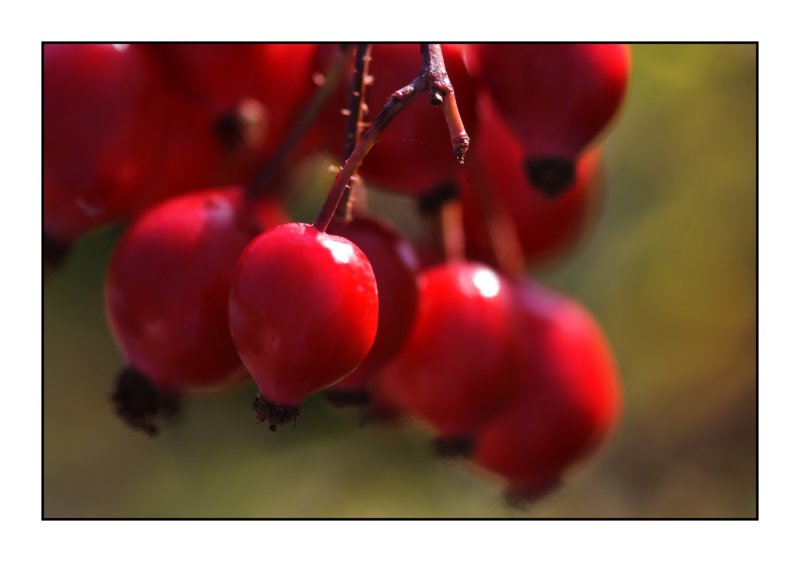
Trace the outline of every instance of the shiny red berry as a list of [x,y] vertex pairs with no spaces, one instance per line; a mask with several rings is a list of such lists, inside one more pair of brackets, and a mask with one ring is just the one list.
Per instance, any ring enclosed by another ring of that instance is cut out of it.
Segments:
[[[420,95],[384,132],[360,169],[360,174],[369,185],[412,196],[422,195],[440,184],[454,180],[459,166],[453,154],[449,132],[440,108],[431,105],[427,95]],[[368,72],[374,79],[367,88],[365,98],[369,111],[365,118],[368,122],[378,114],[393,92],[411,82],[417,75],[422,65],[419,44],[373,44]],[[443,44],[442,49],[449,77],[454,87],[461,116],[468,132],[473,135],[476,118],[475,93],[463,59],[463,45]],[[347,117],[341,114],[349,95],[350,81],[346,80],[343,95],[335,99],[323,117],[325,145],[336,160],[340,159],[345,136]],[[331,44],[320,49],[317,66],[322,69],[338,47]]]
[[501,212],[510,219],[524,255],[531,264],[537,266],[549,265],[573,250],[593,225],[602,194],[600,149],[590,149],[579,158],[574,182],[558,197],[554,198],[531,188],[522,165],[525,157],[521,145],[498,116],[488,97],[481,100],[480,133],[459,185],[462,194],[464,227],[467,253],[471,258],[493,264],[494,256],[487,226],[487,210],[481,199],[477,182],[485,182],[482,189],[490,190]]
[[507,282],[492,270],[480,264],[461,262],[451,262],[425,271],[420,278],[420,302],[414,328],[404,348],[381,376],[382,387],[392,401],[433,428],[439,436],[436,446],[444,453],[467,453],[476,431],[503,407],[510,398],[516,377],[515,321],[513,295]]
[[238,262],[229,300],[229,320],[231,333],[241,358],[259,388],[260,394],[254,405],[259,421],[269,421],[271,429],[295,419],[303,401],[311,395],[332,385],[356,369],[366,357],[375,339],[378,322],[378,296],[375,278],[370,263],[362,251],[347,239],[322,232],[309,224],[291,223],[278,226],[260,235],[243,252]]
[[399,350],[405,342],[412,328],[416,314],[418,297],[417,277],[419,265],[412,245],[386,224],[370,217],[357,215],[349,222],[336,218],[328,229],[328,233],[346,238],[355,244],[367,257],[374,272],[378,290],[379,304],[378,328],[374,343],[364,362],[351,374],[331,387],[326,394],[333,403],[343,405],[364,405],[369,402],[368,382]]
[[123,374],[120,385],[115,397],[119,413],[133,425],[150,433],[155,433],[154,417],[159,408],[136,394],[134,371],[142,380],[138,386],[149,396],[176,394],[191,389],[220,387],[244,375],[239,358],[228,330],[227,313],[228,295],[236,261],[248,242],[264,227],[270,226],[280,220],[283,212],[273,203],[264,203],[257,221],[245,213],[243,191],[237,187],[204,190],[172,199],[152,208],[133,222],[115,249],[106,280],[106,306],[109,322],[129,368]]
[[524,147],[526,172],[532,183],[550,195],[560,193],[572,183],[574,176],[574,163],[579,154],[600,134],[620,107],[626,90],[630,72],[630,53],[627,45],[575,43],[565,44],[532,43],[522,44],[495,44],[469,45],[469,68],[487,87],[502,117]]
[[587,311],[575,302],[529,282],[522,282],[515,287],[520,317],[521,368],[519,383],[512,402],[479,433],[473,458],[480,465],[505,478],[508,484],[507,496],[516,502],[535,499],[558,485],[566,470],[590,454],[613,428],[619,416],[621,400],[618,376],[613,356],[604,334]]

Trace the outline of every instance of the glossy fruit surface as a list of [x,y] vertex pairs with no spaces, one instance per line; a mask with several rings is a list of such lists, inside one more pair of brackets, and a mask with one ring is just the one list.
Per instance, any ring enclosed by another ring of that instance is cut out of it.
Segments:
[[[106,308],[112,329],[128,364],[161,389],[179,391],[203,387],[216,387],[228,381],[241,364],[228,330],[227,315],[228,296],[236,262],[242,250],[259,231],[244,215],[242,189],[232,187],[205,190],[171,199],[151,209],[133,222],[115,250],[106,280]],[[269,220],[263,227],[271,226],[283,213],[273,204],[266,204],[271,208],[261,215]]]
[[263,398],[275,404],[298,406],[309,396],[333,384],[354,370],[366,357],[374,341],[378,323],[378,297],[375,277],[369,262],[360,249],[344,238],[323,233],[308,224],[290,223],[278,226],[260,235],[244,250],[238,262],[230,296],[229,317],[231,333],[241,358],[257,384]]
[[[423,93],[393,121],[383,134],[360,169],[360,174],[369,185],[413,196],[421,195],[443,182],[452,180],[459,166],[453,153],[448,128],[440,108],[431,105],[427,94]],[[369,111],[364,120],[369,121],[376,117],[393,92],[411,82],[418,74],[422,64],[419,44],[373,44],[369,72],[374,79],[367,88],[365,97]],[[476,120],[475,93],[463,59],[463,45],[443,44],[442,49],[449,77],[454,87],[461,116],[469,133],[474,134]],[[342,96],[335,98],[322,118],[325,126],[324,143],[337,162],[342,156],[347,119],[340,111],[346,104],[344,92],[350,92],[350,72],[346,74]],[[317,66],[322,69],[338,47],[328,44],[320,49]]]
[[[630,74],[630,54],[628,45],[575,43],[571,44],[530,43],[526,44],[478,44],[469,46],[469,68],[487,87],[501,116],[524,147],[528,174],[548,191],[555,194],[571,182],[560,183],[564,165],[574,163],[575,159],[600,133],[610,121],[622,103]],[[555,181],[554,185],[546,185],[548,181]]]
[[550,197],[530,185],[523,167],[525,156],[521,145],[502,121],[488,98],[482,98],[481,102],[480,133],[459,185],[462,194],[464,227],[468,256],[489,263],[495,263],[486,223],[487,208],[482,203],[477,182],[485,182],[484,189],[490,190],[497,204],[513,225],[525,257],[534,266],[550,265],[573,250],[593,225],[601,197],[601,158],[599,149],[591,149],[582,155],[578,161],[575,181],[558,197]]
[[68,243],[88,230],[121,218],[132,211],[150,188],[149,182],[154,166],[158,141],[162,91],[151,65],[140,46],[119,44],[48,44],[44,46],[43,69],[43,153],[45,176],[50,179],[44,184],[44,230],[48,236],[62,243]]
[[374,218],[356,215],[350,223],[334,219],[327,233],[347,238],[361,249],[370,262],[376,279],[379,302],[378,328],[374,343],[364,362],[351,374],[330,389],[344,392],[366,392],[368,380],[394,356],[405,342],[412,328],[416,314],[418,297],[417,276],[419,266],[413,247],[390,227]]
[[612,429],[619,415],[621,399],[618,376],[613,356],[603,333],[586,310],[578,304],[531,282],[524,281],[516,285],[516,294],[521,321],[519,334],[522,352],[519,384],[512,403],[479,434],[474,458],[478,464],[506,478],[512,496],[520,499],[533,498],[557,485],[568,468],[591,453]]
[[425,271],[420,278],[420,302],[414,328],[404,348],[381,376],[382,387],[392,401],[431,426],[444,438],[468,438],[509,400],[516,376],[515,320],[513,299],[508,283],[487,266],[465,262],[451,262]]

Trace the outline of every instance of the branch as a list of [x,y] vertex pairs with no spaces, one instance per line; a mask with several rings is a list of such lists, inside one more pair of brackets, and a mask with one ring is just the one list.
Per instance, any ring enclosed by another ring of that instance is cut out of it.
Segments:
[[407,107],[420,92],[430,91],[430,100],[433,105],[442,105],[445,118],[449,127],[454,153],[461,164],[469,148],[469,137],[464,129],[456,103],[454,91],[447,74],[440,45],[436,44],[422,44],[421,49],[423,64],[418,76],[410,83],[392,94],[371,126],[364,133],[351,154],[345,161],[336,177],[314,225],[318,230],[326,231],[351,178],[357,171],[366,156],[397,114]]
[[[348,120],[346,130],[344,154],[344,160],[350,158],[363,131],[364,124],[363,119],[364,115],[367,110],[365,93],[368,82],[367,78],[370,59],[371,45],[367,43],[358,44],[355,54],[355,60],[348,111]],[[335,212],[336,216],[348,223],[352,218],[352,203],[354,190],[359,181],[357,168],[349,181]]]
[[441,105],[443,112],[451,137],[451,142],[456,158],[463,165],[465,156],[469,149],[470,139],[463,124],[458,108],[454,89],[447,73],[440,44],[422,44],[421,48],[424,67],[427,71],[428,86],[430,90],[430,100],[432,105]]
[[348,119],[344,153],[344,160],[348,159],[354,150],[357,142],[361,136],[363,125],[363,117],[366,110],[365,96],[367,83],[366,77],[370,60],[371,45],[367,43],[362,43],[357,46],[355,54],[355,63],[352,83],[350,103],[348,109]]

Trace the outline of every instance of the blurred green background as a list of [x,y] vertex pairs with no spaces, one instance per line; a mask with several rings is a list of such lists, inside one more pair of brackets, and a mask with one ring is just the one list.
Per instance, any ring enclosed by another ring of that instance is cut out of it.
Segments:
[[[155,440],[131,431],[114,417],[107,397],[121,358],[105,324],[102,296],[104,271],[121,227],[97,233],[79,242],[64,269],[47,281],[44,292],[44,517],[753,517],[756,513],[756,130],[756,54],[754,45],[702,45],[634,45],[634,74],[623,114],[606,140],[608,194],[595,233],[577,253],[542,280],[584,302],[606,330],[620,365],[626,399],[622,426],[600,453],[578,468],[563,488],[523,511],[511,509],[501,500],[501,484],[460,465],[436,460],[429,453],[429,436],[411,425],[396,429],[358,428],[356,414],[331,410],[320,397],[310,399],[297,426],[270,434],[265,426],[255,424],[250,405],[255,388],[248,384],[228,394],[191,396],[180,420]],[[296,205],[296,217],[311,219],[331,176],[318,170],[300,179],[315,186]],[[373,195],[370,202],[377,213],[404,224],[413,207],[397,197]]]

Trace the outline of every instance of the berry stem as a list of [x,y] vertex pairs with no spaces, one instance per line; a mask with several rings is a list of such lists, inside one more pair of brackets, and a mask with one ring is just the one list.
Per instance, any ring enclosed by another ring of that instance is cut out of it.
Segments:
[[327,197],[313,226],[323,232],[327,229],[351,178],[356,172],[366,156],[373,147],[382,133],[389,125],[397,114],[407,107],[420,92],[430,91],[430,100],[433,105],[443,105],[445,118],[451,133],[451,140],[454,152],[459,162],[463,162],[470,141],[461,121],[455,99],[455,94],[446,71],[440,44],[421,44],[423,64],[418,76],[411,82],[391,95],[371,126],[367,129],[357,143],[350,157],[346,159],[335,179]]
[[356,171],[367,154],[372,148],[380,135],[388,126],[396,115],[406,107],[407,107],[420,91],[412,83],[393,93],[373,123],[363,134],[350,157],[344,163],[336,177],[330,191],[314,224],[317,229],[324,232],[328,226],[351,177]]
[[447,201],[441,206],[439,215],[440,227],[440,233],[444,257],[447,262],[459,261],[464,259],[465,253],[464,235],[462,215],[462,204],[460,198],[455,198]]
[[452,181],[445,181],[417,198],[417,207],[419,212],[425,220],[427,236],[430,242],[440,253],[436,256],[437,264],[441,261],[455,261],[464,257],[464,241],[462,208],[458,186]]
[[343,44],[340,50],[331,62],[326,70],[322,83],[301,113],[288,134],[278,148],[255,175],[247,188],[246,194],[249,200],[257,199],[265,192],[272,181],[282,169],[287,157],[294,149],[317,118],[335,89],[346,67],[348,59],[348,54],[352,49]]
[[451,137],[451,142],[456,158],[463,165],[466,153],[469,149],[470,139],[466,131],[457,106],[455,92],[447,73],[440,44],[429,44],[423,43],[421,47],[424,68],[428,69],[428,75],[431,105],[441,105],[443,112]]
[[467,170],[468,178],[478,199],[478,207],[489,237],[489,241],[496,265],[500,271],[512,278],[519,278],[525,275],[525,259],[521,243],[509,211],[493,190],[486,166],[479,151],[471,157]]
[[347,126],[343,159],[347,160],[353,152],[364,128],[363,117],[368,111],[365,100],[366,88],[369,82],[368,75],[368,69],[371,58],[371,43],[361,43],[356,46],[354,70],[352,80],[351,96],[349,101]]
[[[363,117],[368,110],[365,99],[366,89],[369,82],[368,75],[368,69],[371,58],[371,45],[367,43],[362,43],[357,46],[355,53],[355,60],[351,91],[348,110],[348,120],[346,129],[345,144],[343,157],[345,161],[351,156],[362,134],[364,127]],[[352,221],[352,209],[354,190],[361,182],[356,170],[349,181],[335,212],[336,217],[346,222]]]

